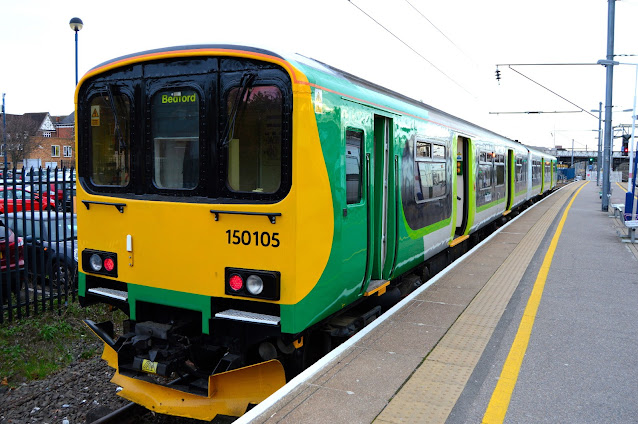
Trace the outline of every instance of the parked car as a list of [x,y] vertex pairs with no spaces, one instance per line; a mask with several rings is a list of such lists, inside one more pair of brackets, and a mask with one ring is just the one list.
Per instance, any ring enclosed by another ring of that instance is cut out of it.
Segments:
[[[22,186],[0,186],[0,213],[9,212],[7,213],[34,210],[38,211],[45,210],[56,210],[56,202],[47,195],[40,196],[40,195],[31,192],[27,187],[23,188]],[[5,206],[4,194],[3,191],[6,189],[7,193],[7,202]]]
[[74,182],[70,190],[65,190],[64,197],[62,202],[58,204],[58,210],[66,212],[75,212],[75,204],[74,200],[76,195],[76,187]]
[[17,170],[15,174],[12,170],[8,169],[9,170],[0,169],[0,180],[9,181],[7,180],[12,180],[21,181],[22,179],[22,175],[20,171],[21,170]]
[[3,222],[0,220],[0,272],[2,276],[0,283],[2,287],[2,303],[7,303],[9,294],[18,292],[22,286],[26,274],[24,270],[24,241],[22,237],[17,237],[9,227],[5,227]]
[[69,282],[69,290],[76,288],[78,259],[77,254],[77,222],[75,214],[50,212],[18,212],[7,215],[7,224],[15,233],[24,238],[26,263],[26,270],[30,275],[32,280],[37,280],[36,276],[40,276],[39,281],[49,280],[51,288],[64,290],[64,283]]
[[76,191],[75,182],[59,180],[57,183],[53,182],[48,184],[46,183],[40,183],[26,184],[26,189],[39,194],[41,189],[46,191],[44,195],[54,199],[55,202],[59,211],[71,211],[70,203]]

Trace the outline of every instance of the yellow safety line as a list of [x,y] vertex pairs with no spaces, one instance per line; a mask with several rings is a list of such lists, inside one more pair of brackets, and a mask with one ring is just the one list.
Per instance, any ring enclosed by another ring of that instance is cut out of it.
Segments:
[[[616,183],[620,188],[626,192],[628,192],[628,190],[622,186],[619,182],[616,182]],[[638,193],[633,195],[635,196],[634,197],[638,199]]]
[[505,362],[498,382],[485,412],[482,423],[503,423],[518,376],[529,341],[534,322],[552,260],[569,210],[577,195],[590,182],[586,182],[583,186],[578,189],[566,208],[562,216],[540,269],[512,346]]

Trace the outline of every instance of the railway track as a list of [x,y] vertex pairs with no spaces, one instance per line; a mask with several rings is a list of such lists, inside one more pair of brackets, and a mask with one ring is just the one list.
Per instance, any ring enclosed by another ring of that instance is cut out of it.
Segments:
[[149,414],[151,412],[132,402],[99,418],[89,421],[89,416],[87,416],[87,423],[96,424],[119,423],[130,423],[134,422],[133,420]]

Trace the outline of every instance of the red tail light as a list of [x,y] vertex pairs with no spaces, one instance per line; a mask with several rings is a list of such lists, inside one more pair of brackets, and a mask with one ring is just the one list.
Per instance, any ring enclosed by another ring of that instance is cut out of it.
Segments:
[[244,284],[242,277],[236,274],[235,274],[230,277],[229,281],[229,285],[232,290],[237,291],[238,291],[242,289]]
[[109,272],[113,271],[113,270],[115,266],[114,262],[112,258],[106,258],[104,261],[104,266],[105,270]]

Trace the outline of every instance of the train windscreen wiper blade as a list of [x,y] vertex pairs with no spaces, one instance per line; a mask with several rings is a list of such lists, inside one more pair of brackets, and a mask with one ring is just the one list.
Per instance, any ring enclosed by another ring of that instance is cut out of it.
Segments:
[[236,120],[240,106],[244,103],[244,99],[249,89],[252,88],[252,85],[257,75],[253,73],[245,73],[242,77],[237,94],[233,103],[226,126],[223,132],[224,136],[222,140],[222,147],[225,149],[233,138]]
[[114,97],[111,88],[111,83],[106,85],[110,105],[113,112],[114,120],[115,131],[118,142],[118,150],[126,150],[126,145],[123,140],[118,119],[118,115]]

